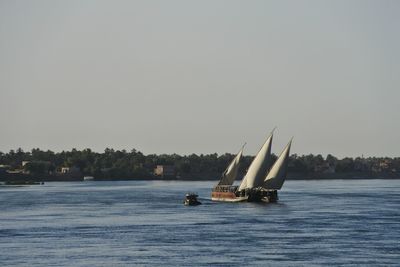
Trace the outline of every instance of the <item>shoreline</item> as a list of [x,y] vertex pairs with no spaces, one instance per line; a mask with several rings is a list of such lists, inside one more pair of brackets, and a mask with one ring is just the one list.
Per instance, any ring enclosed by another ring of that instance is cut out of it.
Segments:
[[[288,173],[286,180],[290,181],[297,180],[305,181],[306,180],[371,180],[375,179],[382,180],[393,180],[400,179],[400,173],[396,172],[345,172],[341,173]],[[6,175],[0,175],[0,182],[7,183],[26,183],[49,182],[69,182],[84,181],[83,175],[72,176],[70,175],[35,175],[10,174]],[[218,181],[221,174],[209,173],[200,174],[186,175],[178,177],[156,177],[158,176],[146,177],[108,178],[103,177],[99,178],[94,177],[93,181]],[[241,175],[237,181],[239,181],[244,177]]]

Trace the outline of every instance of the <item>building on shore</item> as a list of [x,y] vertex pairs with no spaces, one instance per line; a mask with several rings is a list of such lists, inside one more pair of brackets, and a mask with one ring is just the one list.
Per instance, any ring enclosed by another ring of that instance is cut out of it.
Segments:
[[158,177],[166,178],[166,177],[170,178],[174,178],[176,177],[176,173],[175,168],[173,165],[157,165],[155,169],[154,170],[154,175]]

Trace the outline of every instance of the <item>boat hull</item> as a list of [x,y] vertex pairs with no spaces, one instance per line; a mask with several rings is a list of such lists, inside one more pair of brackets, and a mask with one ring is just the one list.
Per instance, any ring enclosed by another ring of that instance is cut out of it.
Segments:
[[250,202],[259,202],[272,203],[276,203],[278,200],[278,194],[277,190],[265,190],[261,189],[261,190],[257,188],[257,189],[250,190],[250,191],[246,193],[249,195],[248,200]]
[[236,193],[230,192],[222,192],[214,191],[211,193],[211,197],[212,201],[216,201],[231,202],[238,202],[247,201],[248,196],[238,197],[234,194]]
[[277,190],[260,190],[254,189],[256,190],[252,190],[245,192],[243,192],[237,196],[236,193],[223,191],[224,192],[218,191],[212,191],[211,196],[211,200],[213,201],[232,202],[241,202],[245,201],[248,202],[258,202],[273,203],[277,202],[278,198]]

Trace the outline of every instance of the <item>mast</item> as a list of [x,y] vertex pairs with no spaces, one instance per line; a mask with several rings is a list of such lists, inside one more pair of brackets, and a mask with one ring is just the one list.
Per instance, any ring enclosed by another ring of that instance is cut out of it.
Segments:
[[252,188],[257,187],[262,185],[271,161],[271,150],[274,128],[273,130],[257,154],[251,164],[245,176],[242,181],[238,190],[240,191],[248,188]]
[[231,162],[223,173],[221,178],[218,184],[218,186],[223,185],[232,185],[235,180],[237,176],[238,171],[241,159],[242,159],[243,150],[246,143],[245,143],[235,157]]
[[268,174],[265,178],[263,187],[266,189],[273,189],[277,190],[281,189],[284,182],[286,178],[289,159],[289,157],[290,149],[293,138],[292,138],[286,146],[272,167]]

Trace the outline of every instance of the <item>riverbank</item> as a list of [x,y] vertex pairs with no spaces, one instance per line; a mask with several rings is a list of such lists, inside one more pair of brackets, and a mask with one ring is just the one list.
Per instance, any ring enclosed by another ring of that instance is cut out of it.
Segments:
[[[330,173],[300,173],[292,172],[288,173],[287,180],[330,180],[341,179],[346,180],[369,179],[400,179],[400,173],[396,172],[352,172]],[[2,174],[0,177],[0,182],[18,183],[37,182],[57,182],[80,181],[84,180],[82,175],[70,175],[66,174],[58,175],[39,175],[17,174]],[[199,173],[197,174],[182,176],[165,177],[157,176],[152,176],[144,178],[136,177],[120,178],[94,177],[94,180],[100,181],[137,180],[151,180],[182,181],[218,181],[221,175],[217,173]],[[239,177],[238,181],[242,179],[243,175]]]

